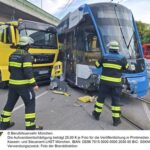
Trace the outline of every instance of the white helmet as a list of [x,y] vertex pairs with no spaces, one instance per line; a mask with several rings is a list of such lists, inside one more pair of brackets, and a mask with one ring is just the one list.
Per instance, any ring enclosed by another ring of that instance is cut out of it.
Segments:
[[25,36],[24,36],[20,37],[20,39],[18,45],[22,46],[29,45],[30,45],[35,42],[34,41],[31,37]]
[[119,49],[119,43],[116,41],[111,41],[109,44],[109,50],[111,50],[118,51]]

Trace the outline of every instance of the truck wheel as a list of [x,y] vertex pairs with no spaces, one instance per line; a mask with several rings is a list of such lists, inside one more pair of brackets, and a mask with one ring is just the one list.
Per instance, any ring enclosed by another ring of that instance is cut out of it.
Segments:
[[2,82],[0,82],[0,89],[4,89],[8,87],[8,85],[6,81]]

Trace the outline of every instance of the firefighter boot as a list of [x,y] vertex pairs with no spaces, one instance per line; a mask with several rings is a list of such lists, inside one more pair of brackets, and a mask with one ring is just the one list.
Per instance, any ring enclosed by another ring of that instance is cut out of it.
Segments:
[[26,127],[26,130],[43,130],[43,126],[39,126],[36,125],[32,126]]
[[43,126],[36,126],[35,130],[43,130]]
[[93,110],[92,115],[95,120],[99,120],[100,115],[101,114],[95,111],[94,112]]
[[119,126],[117,125],[121,124],[121,119],[119,118],[113,118],[113,126]]
[[9,128],[10,128],[16,124],[13,122],[0,122],[0,130],[5,130]]

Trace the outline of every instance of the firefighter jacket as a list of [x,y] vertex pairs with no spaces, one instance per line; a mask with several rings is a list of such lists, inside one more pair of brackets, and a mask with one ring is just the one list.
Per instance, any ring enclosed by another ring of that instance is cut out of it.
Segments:
[[108,54],[101,59],[99,59],[95,64],[97,68],[102,67],[102,73],[100,79],[101,84],[105,84],[115,86],[122,86],[122,74],[123,70],[126,70],[129,66],[125,57],[124,57],[118,53],[112,53]]
[[27,51],[20,49],[16,50],[9,58],[9,69],[10,75],[9,86],[22,87],[24,87],[35,86],[36,84],[33,74],[32,65],[32,60],[31,56]]

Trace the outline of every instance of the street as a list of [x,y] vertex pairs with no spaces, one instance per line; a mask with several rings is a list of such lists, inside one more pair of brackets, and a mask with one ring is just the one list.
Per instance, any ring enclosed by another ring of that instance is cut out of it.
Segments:
[[[37,97],[36,98],[36,106],[37,120],[36,118],[37,125],[41,125],[44,126],[44,130],[136,130],[136,129],[133,125],[126,121],[127,120],[122,119],[122,124],[117,127],[112,127],[112,121],[111,112],[105,105],[102,114],[99,121],[96,121],[92,118],[91,113],[93,111],[93,107],[95,102],[87,103],[79,102],[78,97],[86,95],[83,91],[78,89],[69,87],[68,91],[71,95],[72,96],[68,96],[60,95],[52,93],[53,92],[49,90],[48,91],[46,86],[44,87],[40,87],[40,91],[36,93]],[[14,109],[12,117],[12,121],[16,122],[15,123],[15,126],[10,129],[12,130],[23,130],[25,129],[24,124],[24,107],[23,103],[21,99],[20,98]],[[8,90],[7,89],[5,90],[0,90],[1,103],[0,108],[1,112],[6,102]]]

